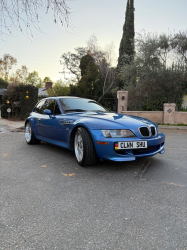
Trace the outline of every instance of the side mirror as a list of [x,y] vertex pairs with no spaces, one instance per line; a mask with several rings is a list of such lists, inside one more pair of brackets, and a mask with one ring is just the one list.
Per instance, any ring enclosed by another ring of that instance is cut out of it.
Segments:
[[50,116],[51,119],[52,115],[52,114],[51,110],[45,109],[44,111],[44,115],[45,114]]

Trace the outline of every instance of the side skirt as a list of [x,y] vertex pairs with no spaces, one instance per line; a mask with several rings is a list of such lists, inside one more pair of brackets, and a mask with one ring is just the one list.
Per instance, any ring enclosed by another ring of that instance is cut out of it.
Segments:
[[44,141],[51,144],[64,148],[72,151],[67,143],[60,141],[58,141],[50,139],[43,137],[37,135],[36,137],[35,135],[36,138],[42,141]]

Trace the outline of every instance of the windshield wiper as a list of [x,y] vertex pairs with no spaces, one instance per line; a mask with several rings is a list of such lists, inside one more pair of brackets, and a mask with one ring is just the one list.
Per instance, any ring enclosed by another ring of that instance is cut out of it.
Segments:
[[70,110],[65,110],[65,112],[87,112],[87,110],[77,109],[68,109]]

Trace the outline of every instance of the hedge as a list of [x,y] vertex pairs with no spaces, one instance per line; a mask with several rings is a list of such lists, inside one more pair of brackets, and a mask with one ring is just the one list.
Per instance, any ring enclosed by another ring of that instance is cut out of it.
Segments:
[[20,117],[23,119],[27,117],[30,113],[38,101],[38,88],[35,87],[31,85],[25,85],[21,88],[20,95],[20,104],[21,108],[20,113]]
[[[27,85],[19,84],[21,85],[12,86],[14,85],[8,86],[7,90],[4,95],[3,100],[4,100],[4,104],[7,106],[6,102],[7,100],[11,103],[9,105],[11,109],[12,110],[11,115],[15,117],[20,117],[21,119],[25,119],[30,113],[38,101],[38,88],[37,88],[32,85]],[[20,104],[18,106],[14,104],[16,103],[15,102]]]
[[4,105],[1,105],[1,117],[4,118],[8,118],[8,114],[7,110],[8,106],[6,104],[2,104]]

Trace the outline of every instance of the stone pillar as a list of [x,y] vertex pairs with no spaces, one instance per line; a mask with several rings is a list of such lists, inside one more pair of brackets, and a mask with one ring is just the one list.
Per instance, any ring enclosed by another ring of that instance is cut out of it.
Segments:
[[176,104],[174,103],[165,103],[164,106],[164,123],[174,124],[175,122],[175,112]]
[[124,111],[127,111],[128,99],[128,91],[119,91],[117,92],[118,104],[118,111],[116,112],[121,113]]

